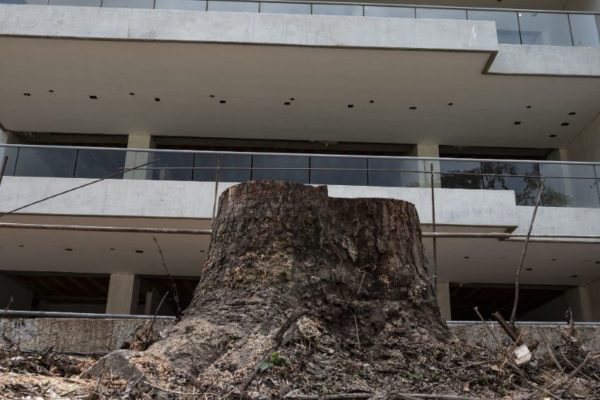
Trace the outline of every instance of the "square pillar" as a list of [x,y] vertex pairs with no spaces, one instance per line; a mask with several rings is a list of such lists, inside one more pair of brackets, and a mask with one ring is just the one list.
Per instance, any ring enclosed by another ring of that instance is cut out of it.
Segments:
[[449,282],[446,282],[438,280],[436,287],[436,296],[438,304],[442,318],[446,321],[451,320],[451,308],[450,289]]
[[[420,157],[424,157],[439,158],[439,145],[433,144],[419,143],[414,146],[412,153],[413,156]],[[420,164],[420,171],[430,172],[432,167],[434,172],[440,172],[440,165],[438,160],[423,160]],[[431,174],[421,173],[419,179],[419,187],[430,188],[431,186]],[[435,187],[441,187],[441,176],[435,173],[433,185]]]
[[[149,149],[153,148],[153,143],[152,136],[145,134],[130,134],[128,137],[128,142],[127,147],[133,149]],[[131,168],[145,163],[151,161],[151,154],[148,152],[128,151],[126,157],[125,164],[125,168]],[[127,172],[124,175],[124,179],[138,179],[143,180],[148,179],[152,176],[153,170],[140,169]],[[156,165],[151,165],[147,167],[152,167]]]
[[106,306],[106,314],[131,314],[137,312],[137,308],[139,292],[139,280],[135,274],[127,272],[117,272],[110,275],[108,298]]
[[600,321],[600,281],[586,286],[581,286],[571,289],[567,293],[567,303],[572,309],[574,319],[577,321],[592,322],[596,322]]

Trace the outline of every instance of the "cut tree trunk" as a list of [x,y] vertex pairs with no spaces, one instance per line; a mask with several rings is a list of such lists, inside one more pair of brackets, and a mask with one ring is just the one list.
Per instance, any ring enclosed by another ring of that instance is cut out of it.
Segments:
[[121,352],[107,357],[97,364],[95,371],[127,364],[123,376],[174,374],[187,382],[210,392],[233,393],[255,396],[351,391],[369,391],[402,386],[402,371],[415,371],[415,365],[435,366],[435,358],[445,358],[445,346],[451,339],[439,312],[427,271],[418,216],[413,204],[399,200],[329,198],[327,188],[282,182],[248,182],[231,187],[221,195],[207,260],[191,304],[180,321],[158,342],[142,353]]

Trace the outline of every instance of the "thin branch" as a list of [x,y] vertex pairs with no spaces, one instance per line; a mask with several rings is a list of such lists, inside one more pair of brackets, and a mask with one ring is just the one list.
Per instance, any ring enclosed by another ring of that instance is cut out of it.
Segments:
[[540,187],[536,200],[534,209],[530,223],[523,250],[521,256],[520,262],[516,272],[515,281],[515,293],[513,306],[510,318],[510,324],[514,326],[517,310],[519,299],[519,282],[529,243],[534,223],[545,186],[545,178],[541,178]]
[[164,255],[161,247],[158,242],[157,238],[153,236],[153,240],[159,252],[162,261],[162,265],[167,275],[170,280],[173,292],[173,297],[176,304],[176,319],[180,318],[182,314],[182,311],[179,300],[179,293],[175,282],[168,269]]

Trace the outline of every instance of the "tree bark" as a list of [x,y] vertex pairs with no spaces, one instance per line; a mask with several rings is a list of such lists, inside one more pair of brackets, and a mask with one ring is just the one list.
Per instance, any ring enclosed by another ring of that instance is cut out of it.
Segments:
[[147,373],[149,363],[160,364],[164,370],[174,371],[197,385],[224,392],[283,394],[293,389],[311,393],[325,386],[330,390],[370,390],[386,381],[391,371],[397,371],[409,362],[415,347],[432,348],[449,340],[449,333],[440,315],[426,267],[417,212],[410,202],[387,199],[346,199],[328,197],[327,188],[280,182],[248,182],[230,188],[221,195],[208,256],[192,301],[180,322],[160,341],[134,357],[134,364]]

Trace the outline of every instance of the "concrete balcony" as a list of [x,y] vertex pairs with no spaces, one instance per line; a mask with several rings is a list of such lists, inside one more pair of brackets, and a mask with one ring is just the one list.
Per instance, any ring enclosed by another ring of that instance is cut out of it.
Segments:
[[[185,229],[210,229],[213,212],[218,212],[217,196],[237,181],[253,179],[289,179],[312,184],[326,184],[332,197],[381,197],[408,200],[416,205],[424,231],[432,231],[432,193],[435,201],[436,232],[526,233],[533,209],[532,202],[543,178],[546,191],[534,226],[527,273],[523,281],[540,284],[589,283],[600,279],[599,261],[600,203],[594,164],[507,161],[372,157],[158,151],[140,151],[109,149],[8,146],[9,162],[0,190],[0,211],[5,212],[84,184],[90,185],[5,216],[1,222]],[[82,272],[110,272],[126,270],[138,274],[163,274],[152,236],[160,240],[174,275],[197,276],[211,238],[206,235],[117,232],[87,232],[0,228],[4,236],[0,269],[7,270]],[[524,238],[457,238],[438,238],[439,277],[445,281],[511,283]],[[95,183],[95,179],[122,170],[132,155],[138,160],[164,160],[150,166]],[[431,177],[427,165],[434,165],[434,190],[428,187]],[[426,247],[432,261],[432,238],[425,238]],[[60,161],[52,151],[63,151]],[[527,172],[531,167],[538,175]],[[557,235],[539,238],[535,235]],[[472,167],[479,162],[480,170]]]

